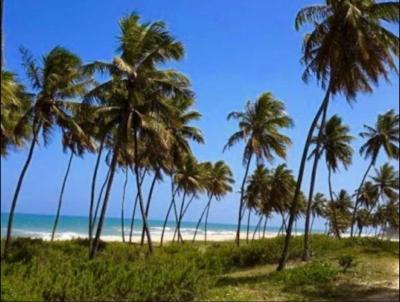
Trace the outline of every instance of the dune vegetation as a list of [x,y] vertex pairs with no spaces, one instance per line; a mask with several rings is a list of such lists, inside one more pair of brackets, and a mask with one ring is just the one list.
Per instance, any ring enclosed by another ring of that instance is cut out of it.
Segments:
[[[389,81],[389,73],[398,72],[399,38],[387,25],[399,25],[399,2],[382,2],[371,0],[327,0],[321,5],[306,7],[298,12],[295,21],[296,30],[307,28],[302,50],[303,80],[315,77],[325,94],[310,126],[296,177],[286,164],[272,165],[275,158],[286,159],[288,147],[298,148],[284,132],[294,126],[295,117],[288,115],[284,100],[279,100],[273,92],[265,91],[246,103],[242,110],[229,113],[227,119],[237,124],[237,130],[219,147],[226,152],[242,142],[244,177],[238,181],[225,161],[199,161],[192,151],[192,145],[206,142],[200,129],[192,124],[203,115],[194,109],[195,94],[188,77],[179,70],[165,67],[182,60],[185,53],[184,44],[176,39],[163,21],[146,22],[135,12],[119,19],[118,47],[114,57],[107,61],[83,62],[78,55],[57,45],[38,60],[25,48],[21,49],[21,59],[31,86],[23,86],[18,75],[1,67],[1,158],[22,150],[28,151],[10,205],[6,235],[1,245],[1,294],[3,300],[164,300],[283,299],[300,300],[380,297],[383,292],[391,298],[394,294],[387,283],[397,262],[399,243],[385,240],[399,233],[399,171],[395,164],[399,159],[399,114],[393,109],[377,115],[375,125],[365,125],[365,131],[359,134],[362,144],[360,150],[353,150],[352,143],[357,137],[339,115],[329,115],[329,105],[333,97],[341,94],[348,103],[355,102],[359,93],[372,93],[380,80]],[[24,180],[39,142],[48,143],[56,131],[61,134],[64,152],[69,154],[65,173],[58,197],[51,242],[13,237],[13,222]],[[235,242],[200,243],[184,240],[181,231],[186,212],[194,199],[208,199],[196,225],[207,224],[212,204],[234,190],[235,180],[239,183],[237,229]],[[74,168],[74,159],[89,153],[97,155],[92,178],[86,184],[92,192],[87,202],[87,238],[68,242],[55,241],[70,170]],[[121,243],[106,243],[101,240],[115,178],[118,173],[125,175],[124,194],[121,201]],[[155,242],[150,231],[149,214],[155,188],[162,181],[171,183],[170,197],[160,242]],[[333,187],[332,180],[339,169],[350,169],[357,152],[367,161],[367,171],[360,171],[360,185],[351,192]],[[128,180],[135,185],[136,196],[129,234],[124,233],[125,190]],[[264,239],[268,220],[274,214],[283,219],[278,238]],[[135,211],[139,212],[143,227],[140,243],[131,242]],[[312,235],[314,218],[326,219],[325,235]],[[165,227],[170,220],[175,221],[175,233],[171,244],[164,241]],[[294,225],[300,218],[305,220],[303,236],[292,236]],[[318,181],[329,184],[328,196],[314,190]],[[311,177],[305,193],[302,188],[307,163],[311,168]],[[252,214],[259,218],[254,234],[248,230]],[[328,179],[317,178],[322,161],[328,172]],[[101,164],[108,168],[104,180],[97,175]],[[383,158],[389,162],[377,167],[377,160]],[[375,266],[366,267],[371,258]],[[145,193],[145,181],[151,184]],[[361,238],[367,234],[375,238]]]

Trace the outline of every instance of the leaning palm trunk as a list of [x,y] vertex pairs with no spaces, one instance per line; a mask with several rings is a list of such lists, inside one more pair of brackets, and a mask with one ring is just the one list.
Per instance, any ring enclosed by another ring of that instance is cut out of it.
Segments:
[[169,216],[170,212],[172,209],[172,207],[174,207],[176,219],[177,217],[177,216],[175,204],[175,198],[177,191],[174,186],[173,177],[172,175],[171,177],[171,194],[172,196],[169,208],[168,209],[164,222],[160,240],[160,246],[162,246],[164,237],[165,231]]
[[257,231],[260,227],[263,217],[264,216],[260,215],[260,218],[253,233],[252,240],[253,242],[255,238],[255,236]]
[[124,213],[125,201],[126,191],[128,180],[128,168],[126,168],[125,179],[123,187],[123,192],[121,208],[121,230],[122,242],[125,242],[124,223]]
[[[328,179],[329,191],[331,202],[332,206],[333,205],[334,199],[332,187],[331,176],[331,169],[332,168],[328,167]],[[340,240],[340,232],[338,228],[337,215],[336,210],[334,207],[333,220],[333,229],[336,234],[336,235]]]
[[60,215],[63,198],[64,191],[68,177],[74,154],[72,150],[71,153],[68,164],[67,168],[63,181],[59,197],[59,201],[56,215],[51,237],[51,241],[55,240],[54,239],[55,233],[57,228]]
[[[131,217],[131,221],[129,237],[129,243],[132,243],[133,232],[134,228],[135,217],[138,200],[139,196],[137,192],[136,194],[134,204]],[[147,170],[145,169],[141,176],[140,181],[140,183],[141,187],[144,181],[145,175],[147,172]]]
[[[184,192],[182,200],[181,205],[177,222],[173,238],[173,242],[175,241],[175,237],[178,233],[178,238],[177,240],[179,243],[180,239],[183,239],[180,232],[181,221],[182,219],[186,196],[186,192]],[[183,243],[183,240],[182,241]]]
[[152,243],[151,236],[148,223],[147,218],[145,214],[145,210],[143,202],[143,198],[141,189],[140,180],[140,175],[138,163],[138,135],[137,130],[135,127],[134,134],[134,153],[135,165],[134,167],[136,179],[137,191],[139,195],[139,205],[142,216],[143,227],[144,227],[147,239],[147,240],[149,251],[151,254],[153,252],[153,248]]
[[202,213],[197,223],[194,235],[192,242],[196,242],[195,241],[199,227],[203,218],[203,217],[207,210],[210,205],[212,197],[214,196],[212,195],[211,195],[208,202],[204,208]]
[[354,231],[354,226],[356,218],[356,213],[358,208],[359,202],[359,196],[365,181],[368,175],[370,170],[374,164],[376,159],[376,156],[374,155],[364,175],[357,191],[354,209],[353,210],[351,224],[351,230],[350,235],[352,238]]
[[89,250],[92,244],[93,228],[93,212],[94,204],[95,192],[97,176],[99,166],[104,144],[105,136],[103,136],[100,145],[98,152],[98,155],[96,161],[93,175],[92,179],[91,190],[90,202],[89,209]]
[[320,143],[322,136],[323,128],[325,123],[326,115],[327,108],[325,108],[322,120],[319,131],[318,131],[316,151],[315,153],[312,171],[311,180],[307,205],[305,224],[304,237],[304,247],[302,261],[308,261],[310,257],[309,235],[310,231],[310,220],[311,216],[312,204],[314,193],[315,182],[317,173],[318,164],[320,156],[320,149],[321,145]]
[[284,269],[287,261],[288,260],[289,248],[291,237],[292,230],[296,212],[297,208],[298,200],[300,194],[302,181],[303,179],[306,161],[307,161],[308,152],[313,134],[315,128],[321,115],[324,112],[326,112],[329,102],[331,88],[329,83],[329,85],[324,98],[313,120],[308,133],[303,152],[300,165],[298,179],[297,177],[296,187],[294,195],[292,204],[290,208],[290,215],[289,219],[287,232],[281,257],[278,265],[277,270],[280,271]]
[[262,237],[264,240],[265,236],[266,230],[268,218],[266,215],[265,220],[263,228],[263,233]]
[[[145,213],[146,218],[148,218],[148,215],[153,192],[157,178],[158,170],[156,170],[154,175],[149,192],[148,198],[146,206]],[[141,245],[142,247],[144,243],[145,231],[144,226],[142,229],[141,240]]]
[[92,218],[92,231],[95,227],[96,223],[98,214],[98,210],[100,209],[100,206],[103,195],[104,189],[105,189],[110,177],[111,168],[109,168],[105,179],[103,184],[100,190],[100,194],[99,194],[95,210],[94,214]]
[[250,222],[251,212],[251,208],[249,208],[248,211],[247,227],[246,238],[246,243],[248,243],[249,235]]
[[34,122],[32,127],[33,129],[33,135],[31,144],[26,161],[24,165],[17,183],[16,189],[12,201],[8,219],[7,233],[4,250],[4,259],[8,258],[7,257],[11,242],[11,235],[12,229],[15,210],[22,183],[24,179],[26,172],[31,161],[34,149],[37,139],[38,133],[41,127],[41,123]]
[[208,220],[210,207],[211,203],[208,206],[205,219],[205,227],[204,240],[206,244],[207,241],[207,230]]
[[91,250],[89,256],[90,259],[94,258],[96,254],[98,249],[103,226],[106,212],[110,195],[112,185],[116,167],[117,163],[117,159],[119,151],[119,145],[118,141],[116,145],[114,148],[113,152],[113,156],[110,167],[110,173],[106,188],[105,194],[102,207],[96,232],[93,242],[93,245]]
[[236,244],[238,247],[240,243],[240,239],[241,221],[243,216],[242,212],[243,210],[244,200],[244,196],[246,180],[248,175],[250,165],[252,157],[252,154],[251,154],[247,162],[247,164],[245,172],[242,183],[240,195],[239,213],[238,216],[238,223],[236,237]]

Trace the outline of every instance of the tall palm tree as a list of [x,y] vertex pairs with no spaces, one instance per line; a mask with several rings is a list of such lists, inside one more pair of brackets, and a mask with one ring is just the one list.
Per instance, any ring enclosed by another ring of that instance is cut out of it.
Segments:
[[13,132],[18,123],[30,106],[30,96],[26,91],[24,86],[20,83],[12,72],[2,70],[1,75],[1,106],[0,137],[0,155],[3,157],[7,156],[10,148],[24,146],[31,134],[29,123],[25,123],[17,135]]
[[[325,159],[328,169],[328,178],[329,190],[331,201],[334,199],[333,196],[331,177],[332,172],[336,173],[341,163],[346,170],[351,163],[353,151],[350,144],[353,138],[349,133],[349,127],[342,124],[342,120],[339,116],[334,115],[327,121],[323,127],[323,130],[319,139],[319,143],[320,147],[317,146],[312,152],[310,156],[319,157],[325,154]],[[309,233],[311,213],[312,202],[314,194],[314,188],[316,176],[316,164],[313,168],[306,215],[304,239],[304,251],[302,259],[306,261],[310,258],[309,242]],[[318,145],[318,138],[314,137],[311,142]],[[316,153],[319,148],[319,154]]]
[[[313,25],[313,31],[305,36],[303,47],[303,61],[305,68],[302,80],[307,81],[311,74],[315,74],[317,80],[325,91],[325,96],[311,124],[304,147],[299,170],[296,189],[293,199],[291,214],[289,220],[288,230],[281,258],[277,270],[284,269],[288,257],[289,247],[295,212],[303,178],[305,166],[312,137],[319,120],[320,125],[324,126],[330,97],[340,93],[344,94],[349,101],[355,98],[358,92],[372,92],[372,87],[370,83],[377,83],[380,77],[388,79],[389,70],[396,70],[395,57],[399,57],[399,48],[398,37],[385,27],[382,21],[398,24],[399,20],[399,2],[377,2],[373,0],[363,1],[355,0],[339,1],[325,0],[325,4],[306,7],[300,10],[296,16],[295,27],[297,31],[307,23]],[[318,137],[321,133],[322,126],[319,130]],[[318,162],[318,156],[313,159]]]
[[[368,167],[362,179],[357,192],[359,192],[363,186],[371,169],[376,163],[379,153],[383,149],[389,159],[399,159],[400,152],[399,149],[399,142],[400,136],[399,131],[399,116],[394,110],[390,110],[385,113],[378,115],[378,117],[374,127],[364,125],[365,131],[360,134],[361,137],[367,139],[360,149],[360,154],[364,156],[365,159],[369,158],[371,159]],[[355,214],[358,208],[359,194],[357,193],[356,199],[356,203],[354,208],[352,217],[351,236],[353,235],[353,231],[355,219]]]
[[316,217],[325,217],[326,207],[328,202],[323,193],[317,192],[314,196],[313,202],[311,207],[312,219],[310,227],[310,233],[312,233],[312,229],[314,221]]
[[95,88],[87,97],[87,101],[98,100],[99,94],[108,101],[99,108],[98,115],[108,115],[114,139],[114,145],[112,149],[111,171],[109,180],[106,189],[102,207],[90,257],[94,257],[97,250],[102,230],[115,171],[119,150],[125,146],[133,145],[134,169],[140,209],[150,252],[153,251],[150,232],[145,214],[145,207],[140,182],[140,174],[141,160],[138,155],[140,137],[145,134],[154,137],[163,142],[164,148],[168,150],[168,134],[165,127],[160,121],[160,116],[171,114],[171,109],[166,100],[172,97],[183,98],[192,98],[189,81],[183,74],[171,69],[159,69],[160,64],[181,59],[184,53],[183,46],[171,36],[163,22],[141,23],[138,15],[132,14],[120,20],[121,37],[118,50],[119,54],[111,63],[95,62],[86,66],[88,71],[98,70],[109,74],[111,79]]
[[39,133],[42,132],[45,144],[49,141],[50,135],[55,125],[73,131],[75,135],[79,137],[83,140],[87,140],[87,137],[79,126],[72,118],[70,113],[71,109],[76,108],[79,104],[71,102],[68,99],[84,94],[88,85],[92,81],[81,71],[81,61],[77,56],[65,49],[60,47],[56,47],[43,57],[42,65],[38,66],[36,62],[26,49],[22,49],[23,59],[23,63],[28,77],[32,83],[32,87],[35,91],[33,97],[33,101],[23,117],[16,126],[15,130],[16,136],[25,127],[26,123],[31,123],[32,131],[32,139],[26,161],[19,177],[11,205],[8,223],[7,234],[4,251],[4,257],[6,257],[10,244],[14,214],[24,177],[32,158],[33,153],[39,137]]
[[224,196],[229,192],[232,192],[232,184],[234,183],[233,174],[230,168],[224,161],[220,160],[213,164],[208,162],[203,164],[204,182],[205,187],[208,197],[208,201],[202,212],[197,224],[195,232],[193,238],[193,242],[195,241],[198,229],[205,214],[205,228],[204,237],[205,243],[207,240],[207,228],[208,216],[211,204],[212,199],[220,200]]
[[291,127],[293,123],[292,119],[286,114],[284,104],[273,97],[272,93],[264,93],[254,102],[247,102],[244,112],[231,112],[228,116],[228,120],[233,118],[239,121],[239,131],[235,132],[229,139],[223,150],[229,149],[238,142],[244,140],[245,146],[243,156],[243,164],[245,167],[245,171],[241,187],[238,218],[238,223],[236,237],[236,244],[239,245],[241,224],[243,213],[245,186],[250,166],[253,156],[255,156],[257,163],[260,164],[265,160],[272,161],[276,155],[285,159],[287,147],[291,144],[290,138],[280,133],[280,129]]
[[378,198],[380,198],[383,203],[387,202],[391,200],[395,200],[399,198],[399,192],[398,194],[399,188],[399,172],[395,170],[395,168],[387,163],[386,163],[380,167],[379,170],[375,169],[375,176],[371,177],[373,181],[373,185],[375,189],[378,193]]
[[330,221],[331,227],[331,231],[340,239],[343,232],[350,226],[351,218],[352,200],[350,195],[346,191],[342,189],[337,196],[332,202],[332,200],[328,203],[327,212],[327,217]]

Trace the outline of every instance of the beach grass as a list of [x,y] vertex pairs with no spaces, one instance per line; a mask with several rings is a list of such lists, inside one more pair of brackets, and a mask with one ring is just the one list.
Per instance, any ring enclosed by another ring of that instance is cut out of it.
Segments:
[[314,253],[311,261],[307,263],[300,261],[302,249],[302,238],[294,238],[290,255],[290,261],[286,270],[282,272],[275,272],[276,264],[281,251],[283,237],[255,241],[247,244],[244,241],[238,249],[233,242],[227,242],[168,244],[161,248],[157,247],[153,255],[149,255],[145,247],[114,242],[103,242],[98,257],[89,261],[88,257],[87,240],[78,240],[49,242],[36,239],[20,238],[15,240],[10,258],[1,264],[1,299],[7,301],[28,301],[95,300],[176,301],[199,300],[331,300],[381,298],[396,298],[398,287],[398,269],[399,243],[368,238],[336,239],[321,235],[313,235],[311,241]]

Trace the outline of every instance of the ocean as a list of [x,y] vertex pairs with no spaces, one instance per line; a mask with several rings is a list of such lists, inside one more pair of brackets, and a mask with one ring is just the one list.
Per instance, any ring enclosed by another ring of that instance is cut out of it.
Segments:
[[[55,216],[51,215],[25,214],[17,213],[14,218],[13,231],[12,235],[16,237],[28,237],[35,238],[50,239]],[[56,235],[56,239],[60,239],[64,240],[81,237],[81,238],[88,237],[88,218],[81,216],[72,216],[62,215],[60,217]],[[208,223],[207,228],[207,237],[212,240],[212,238],[225,239],[233,239],[236,232],[236,225],[228,224]],[[121,218],[106,218],[102,234],[102,239],[107,240],[122,240],[121,229]],[[196,222],[182,222],[181,230],[183,238],[192,238],[195,232]],[[158,239],[161,235],[162,229],[164,221],[159,220],[149,220],[151,235]],[[8,213],[1,213],[1,237],[6,236],[8,217]],[[165,238],[172,238],[175,228],[175,221],[169,221],[166,229]],[[136,219],[134,224],[133,235],[136,238],[141,235],[142,221]],[[124,223],[125,238],[129,236],[131,220],[125,218]],[[203,238],[204,234],[204,224],[201,224],[198,234],[198,239]],[[267,227],[267,233],[275,233],[279,231],[279,228],[273,227]],[[250,230],[254,231],[255,226],[250,226]],[[242,231],[247,230],[244,224]]]

